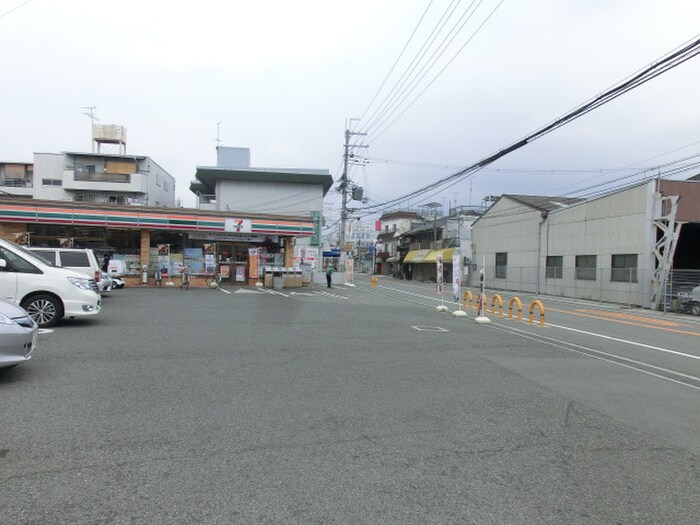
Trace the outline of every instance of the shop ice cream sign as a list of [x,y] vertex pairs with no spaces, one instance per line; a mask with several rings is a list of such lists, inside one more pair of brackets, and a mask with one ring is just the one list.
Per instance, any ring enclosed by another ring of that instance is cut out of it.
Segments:
[[249,219],[225,218],[225,232],[244,233],[252,233],[252,221]]

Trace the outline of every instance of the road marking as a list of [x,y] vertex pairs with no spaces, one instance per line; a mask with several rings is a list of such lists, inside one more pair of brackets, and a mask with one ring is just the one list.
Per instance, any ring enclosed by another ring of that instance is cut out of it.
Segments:
[[698,390],[700,390],[700,386],[693,385],[683,381],[675,379],[634,366],[619,361],[631,363],[644,367],[653,369],[673,375],[686,378],[696,382],[700,382],[700,378],[650,364],[616,355],[580,345],[560,340],[539,335],[536,336],[524,331],[510,326],[500,325],[489,325],[491,328],[510,333],[520,332],[513,334],[523,338],[548,344],[557,348],[614,364],[661,379],[665,380]]
[[232,292],[228,290],[226,290],[222,288],[219,289],[219,290],[224,293],[229,294],[233,293]]
[[665,331],[675,333],[700,337],[700,332],[695,332],[686,330],[682,330],[660,326],[653,326],[649,324],[639,323],[617,319],[612,319],[608,317],[585,314],[574,311],[563,310],[552,308],[548,308],[548,311],[554,311],[560,313],[562,313],[601,320],[622,324],[647,328],[655,330]]
[[266,292],[267,293],[275,295],[280,295],[284,297],[289,297],[289,295],[285,294],[285,293],[274,290],[265,290]]
[[37,332],[39,334],[49,334],[54,332],[54,330],[53,329],[43,328],[39,328]]
[[575,312],[578,312],[596,315],[600,315],[614,318],[618,318],[633,321],[644,322],[652,324],[657,324],[662,326],[681,327],[688,326],[687,324],[666,320],[631,314],[630,314],[600,310],[576,309]]
[[550,323],[548,323],[548,326],[574,332],[609,340],[610,340],[644,348],[688,358],[700,360],[700,355],[694,355],[663,348],[637,342],[614,337],[601,334],[578,329],[563,326]]
[[418,326],[412,325],[412,329],[413,328],[418,331],[431,332],[447,333],[450,331],[446,329],[441,327],[422,326]]
[[317,295],[321,295],[334,298],[339,298],[347,300],[348,298],[347,296],[339,295],[324,291],[315,291],[314,293]]
[[240,289],[235,292],[232,293],[241,294],[256,294],[261,293],[257,290],[241,289]]

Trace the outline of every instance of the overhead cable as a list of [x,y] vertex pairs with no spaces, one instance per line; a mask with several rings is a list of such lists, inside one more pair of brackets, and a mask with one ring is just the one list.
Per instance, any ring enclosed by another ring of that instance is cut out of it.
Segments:
[[419,196],[448,183],[464,179],[496,161],[555,130],[619,97],[624,94],[642,85],[652,79],[676,67],[700,53],[700,38],[696,37],[661,58],[610,88],[556,119],[519,140],[491,155],[482,159],[475,163],[419,189],[380,204],[359,208],[367,211],[394,204],[398,204],[414,197]]

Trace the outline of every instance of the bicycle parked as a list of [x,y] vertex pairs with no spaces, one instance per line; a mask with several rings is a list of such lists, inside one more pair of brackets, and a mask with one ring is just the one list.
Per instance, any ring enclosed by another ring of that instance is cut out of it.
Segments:
[[213,289],[221,289],[221,277],[217,270],[212,274],[208,274],[205,278],[206,286]]
[[189,268],[185,267],[182,271],[181,276],[181,283],[180,288],[187,290],[189,288],[191,277]]

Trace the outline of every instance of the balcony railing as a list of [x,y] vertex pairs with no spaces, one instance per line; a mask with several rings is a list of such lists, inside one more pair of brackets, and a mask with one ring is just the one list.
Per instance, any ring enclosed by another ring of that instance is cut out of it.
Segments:
[[29,188],[33,187],[33,181],[29,179],[6,179],[4,180],[0,180],[0,186],[6,187],[10,187]]
[[117,183],[131,183],[131,174],[110,173],[104,172],[100,173],[94,172],[84,172],[76,171],[73,177],[75,181],[100,182]]

